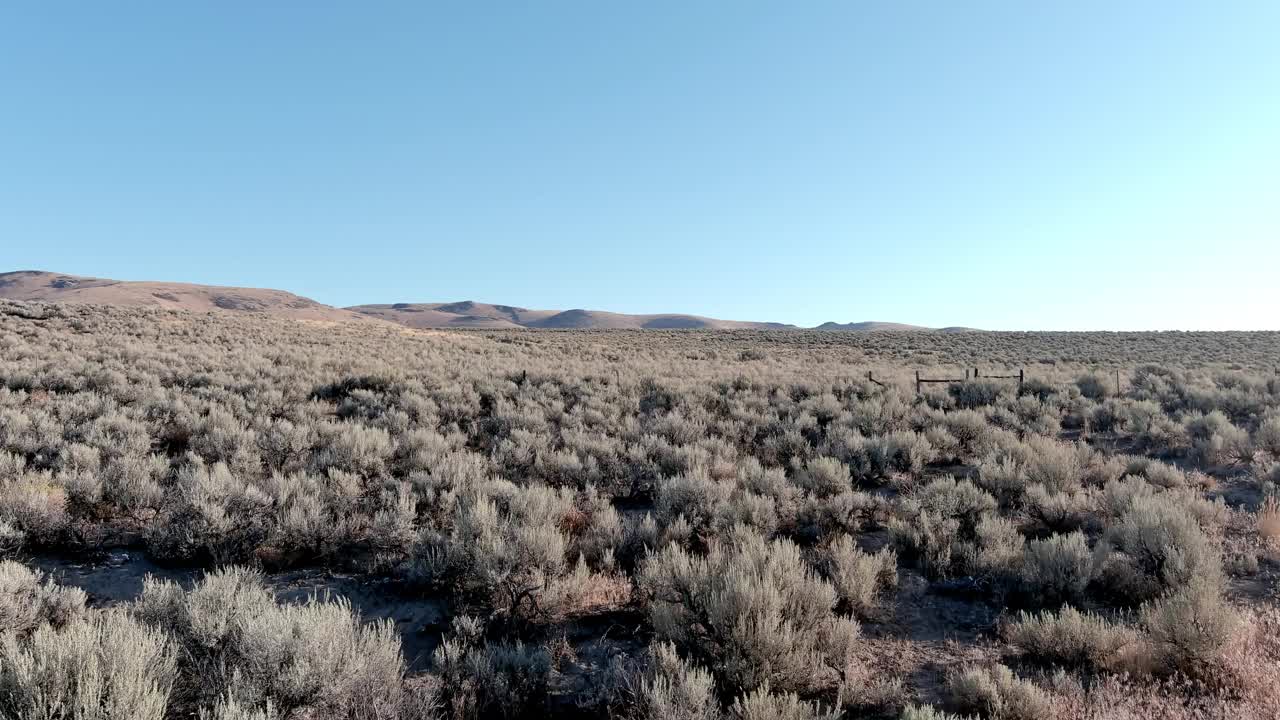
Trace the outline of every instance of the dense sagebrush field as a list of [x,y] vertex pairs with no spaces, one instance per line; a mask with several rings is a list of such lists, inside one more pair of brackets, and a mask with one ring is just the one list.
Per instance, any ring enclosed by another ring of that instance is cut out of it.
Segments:
[[[0,303],[0,595],[0,718],[207,718],[216,720],[603,717],[663,720],[857,718],[1276,718],[1280,712],[1280,503],[1280,334],[662,332],[423,332],[372,324],[311,324],[248,316]],[[110,576],[123,552],[157,571],[128,598],[103,592],[87,579]],[[306,570],[360,592],[283,598],[277,578]],[[431,603],[431,622],[374,621],[357,608],[373,594],[385,605]],[[979,379],[915,391],[914,376],[959,377],[975,366],[984,374],[1026,374],[1027,382]]]

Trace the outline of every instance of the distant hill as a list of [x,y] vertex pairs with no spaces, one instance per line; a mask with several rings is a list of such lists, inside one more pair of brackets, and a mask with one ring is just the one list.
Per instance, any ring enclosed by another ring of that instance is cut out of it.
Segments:
[[685,314],[644,314],[634,315],[582,309],[557,310],[534,310],[512,306],[463,301],[451,303],[404,303],[355,306],[347,309],[369,316],[417,328],[480,328],[487,329],[518,328],[541,329],[796,329],[795,326],[778,323],[721,320]]
[[931,329],[921,326],[898,323],[871,321],[845,323],[827,322],[814,328],[815,330],[832,331],[866,332],[877,331],[916,331],[927,330]]
[[[688,314],[627,314],[585,309],[537,310],[515,306],[474,302],[369,304],[340,309],[281,290],[214,286],[172,282],[112,280],[41,271],[0,272],[0,299],[25,301],[58,302],[156,307],[200,312],[217,311],[260,314],[297,319],[341,322],[387,321],[411,328],[528,329],[719,329],[789,330],[802,329],[785,323],[723,320]],[[827,323],[813,329],[824,331],[866,332],[873,331],[914,331],[963,332],[972,328],[952,327],[937,329],[898,323],[881,322]]]
[[931,328],[922,326],[889,322],[866,321],[862,322],[843,323],[827,322],[812,329],[823,331],[867,332],[882,331],[926,331],[950,333],[955,332],[966,332],[977,331],[973,328],[954,326],[939,328]]
[[280,290],[211,286],[172,282],[122,281],[39,271],[18,271],[0,274],[0,299],[62,303],[76,303],[155,307],[202,312],[215,311],[260,314],[306,320],[331,321],[366,321],[365,316]]

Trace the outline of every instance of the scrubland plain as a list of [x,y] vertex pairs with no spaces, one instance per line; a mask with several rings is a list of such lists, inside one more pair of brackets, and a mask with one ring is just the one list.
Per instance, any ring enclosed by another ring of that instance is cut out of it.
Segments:
[[[793,719],[826,718],[1273,718],[1280,714],[1280,374],[1280,333],[827,333],[807,331],[424,331],[382,323],[284,319],[260,315],[0,301],[0,601],[0,717],[250,720],[568,717]],[[153,573],[131,593],[108,592],[95,584],[142,561]],[[970,367],[986,375],[1025,374],[1026,382],[977,378],[915,390],[914,376],[963,378]],[[334,592],[286,598],[279,578],[303,573]],[[375,594],[381,604],[435,608],[408,620],[360,612]]]

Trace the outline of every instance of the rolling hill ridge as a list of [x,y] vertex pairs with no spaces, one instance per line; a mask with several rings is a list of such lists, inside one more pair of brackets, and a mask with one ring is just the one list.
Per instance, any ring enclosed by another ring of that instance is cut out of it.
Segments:
[[[200,312],[212,311],[261,314],[301,320],[344,322],[389,322],[416,329],[637,329],[780,330],[803,329],[786,323],[724,320],[683,313],[628,314],[578,308],[566,310],[541,310],[509,305],[474,302],[369,304],[338,308],[282,290],[217,286],[175,282],[124,281],[40,271],[0,272],[0,299],[56,303],[77,303],[162,308]],[[936,329],[891,322],[824,323],[813,330],[837,332],[916,331],[958,332],[971,329],[958,327]]]
[[793,325],[765,322],[730,321],[685,314],[625,314],[583,309],[557,310],[533,310],[520,307],[464,301],[452,303],[404,303],[355,306],[347,309],[372,317],[418,328],[462,327],[500,329],[526,328],[531,329],[797,329]]
[[198,312],[217,311],[264,314],[301,320],[350,322],[364,320],[364,315],[337,308],[282,290],[213,286],[174,282],[122,281],[39,271],[18,271],[0,274],[0,299],[57,303],[74,303],[163,308]]

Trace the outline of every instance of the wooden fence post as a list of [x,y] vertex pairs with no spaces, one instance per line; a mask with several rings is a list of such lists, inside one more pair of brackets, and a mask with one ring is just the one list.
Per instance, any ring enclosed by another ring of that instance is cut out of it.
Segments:
[[916,369],[916,392],[918,396],[921,394],[921,384],[920,371]]
[[1018,384],[1020,390],[1023,385],[1025,377],[1024,372],[1026,371],[1022,368],[1020,368],[1019,373],[1018,380]]

